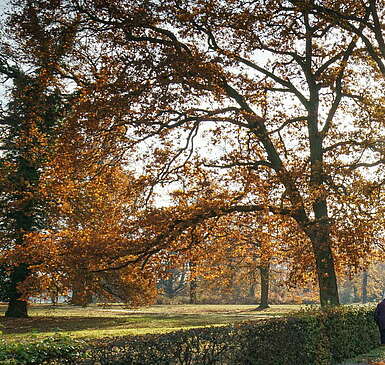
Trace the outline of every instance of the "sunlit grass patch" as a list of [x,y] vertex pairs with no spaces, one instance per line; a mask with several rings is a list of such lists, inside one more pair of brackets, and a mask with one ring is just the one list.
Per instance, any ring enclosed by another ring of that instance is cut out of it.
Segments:
[[[106,306],[94,305],[85,308],[67,305],[52,306],[41,304],[32,304],[29,309],[29,319],[11,319],[0,317],[0,329],[4,340],[11,342],[22,342],[51,336],[58,333],[77,338],[98,338],[114,336],[133,335],[156,333],[164,333],[184,329],[200,327],[224,325],[247,320],[255,320],[284,315],[292,311],[298,310],[301,306],[287,305],[275,305],[263,311],[254,311],[256,305],[156,305],[143,308],[134,309],[115,304]],[[5,311],[5,305],[0,305],[0,314]]]

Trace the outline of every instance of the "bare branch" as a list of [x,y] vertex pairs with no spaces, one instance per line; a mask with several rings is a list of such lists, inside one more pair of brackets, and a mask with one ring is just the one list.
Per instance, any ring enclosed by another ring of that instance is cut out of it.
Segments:
[[249,167],[252,169],[256,169],[260,166],[265,166],[270,168],[274,168],[273,167],[270,162],[266,161],[246,162],[242,162],[238,161],[230,164],[220,164],[222,165],[216,164],[204,164],[205,167],[220,168],[227,168],[238,167],[242,166]]

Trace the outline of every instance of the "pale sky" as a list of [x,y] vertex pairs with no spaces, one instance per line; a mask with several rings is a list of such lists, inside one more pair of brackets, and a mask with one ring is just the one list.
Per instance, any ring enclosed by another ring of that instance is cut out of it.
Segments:
[[6,9],[9,2],[9,0],[0,0],[0,14],[2,15],[5,10]]
[[[0,0],[0,20],[2,20],[2,18],[6,9],[9,8],[9,0]],[[4,96],[4,89],[2,84],[0,84],[0,105],[3,100]],[[0,25],[1,27],[1,23]]]

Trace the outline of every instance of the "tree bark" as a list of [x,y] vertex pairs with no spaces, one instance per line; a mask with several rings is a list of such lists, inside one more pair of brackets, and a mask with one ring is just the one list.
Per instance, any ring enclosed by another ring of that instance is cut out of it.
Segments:
[[27,302],[22,300],[10,300],[8,306],[7,310],[5,313],[5,317],[14,318],[26,318],[28,317],[27,308]]
[[234,304],[239,304],[241,293],[241,289],[240,284],[237,280],[237,277],[236,272],[233,272],[232,277],[232,284],[233,294],[231,300]]
[[319,284],[320,302],[321,306],[339,305],[339,299],[336,276],[335,272],[333,255],[332,254],[330,238],[330,228],[328,223],[320,223],[313,226],[309,235],[312,245],[316,263],[316,270]]
[[197,289],[198,285],[196,279],[194,279],[190,281],[190,304],[197,304]]
[[255,272],[254,270],[249,274],[250,280],[250,285],[248,289],[248,296],[250,299],[251,300],[255,301],[255,295],[256,283]]
[[269,289],[270,269],[270,265],[271,264],[267,263],[259,266],[261,281],[260,302],[258,309],[264,309],[269,308]]
[[366,270],[364,270],[362,274],[362,303],[364,304],[368,302],[367,290],[368,284],[368,271]]
[[197,289],[198,285],[197,280],[194,276],[194,273],[196,264],[192,261],[190,261],[189,264],[190,271],[190,275],[192,275],[193,279],[190,280],[190,287],[189,293],[190,299],[189,297],[190,304],[197,304]]
[[314,195],[314,200],[312,204],[312,208],[314,215],[314,219],[310,223],[310,227],[303,226],[304,231],[307,233],[311,241],[316,263],[316,268],[319,285],[320,300],[321,306],[335,305],[339,305],[339,298],[334,263],[331,246],[330,231],[330,221],[328,212],[327,195],[324,185],[325,174],[323,141],[330,125],[330,119],[321,129],[320,125],[319,116],[320,97],[319,88],[313,68],[314,44],[314,29],[311,24],[311,17],[307,10],[303,12],[304,18],[304,25],[306,30],[305,41],[305,54],[303,67],[309,89],[309,99],[305,104],[307,111],[307,124],[310,153],[310,179],[309,184],[311,191]]
[[28,276],[29,272],[28,268],[26,264],[21,264],[13,269],[10,276],[11,281],[8,293],[9,299],[7,311],[5,313],[5,317],[16,318],[24,318],[28,317],[27,308],[27,302],[20,299],[22,295],[19,291],[17,287],[19,283],[23,282]]
[[353,303],[357,303],[359,302],[359,298],[358,291],[356,285],[354,285],[353,288]]

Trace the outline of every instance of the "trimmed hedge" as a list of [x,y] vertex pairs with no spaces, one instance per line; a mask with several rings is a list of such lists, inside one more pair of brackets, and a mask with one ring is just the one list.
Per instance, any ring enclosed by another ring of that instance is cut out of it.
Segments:
[[[48,364],[115,365],[167,365],[177,364],[184,365],[196,364],[203,365],[209,364],[274,365],[328,365],[340,362],[347,358],[366,352],[378,345],[379,333],[373,317],[374,307],[351,306],[316,310],[309,310],[294,314],[289,317],[246,322],[239,324],[220,327],[200,328],[173,332],[168,334],[122,337],[101,340],[83,349],[80,357],[67,356],[61,360],[51,357],[41,363]],[[0,363],[0,365],[13,363]]]
[[84,343],[83,345],[79,342],[63,336],[54,336],[35,342],[28,344],[16,343],[8,344],[2,341],[0,343],[0,365],[31,365],[48,363],[49,361],[60,364],[71,364],[79,362],[84,352]]
[[322,322],[325,327],[325,332],[329,341],[329,347],[332,359],[338,362],[340,362],[347,358],[367,352],[375,347],[379,346],[379,332],[374,317],[374,308],[369,306],[361,307],[356,307],[352,306],[347,308],[330,309],[323,314]]
[[96,364],[95,359],[102,365],[117,365],[130,364],[134,365],[178,364],[182,365],[199,364],[286,365],[331,365],[368,351],[378,346],[378,330],[373,317],[374,308],[367,306],[351,306],[330,308],[319,310],[309,310],[294,314],[289,317],[246,322],[240,324],[222,327],[193,329],[160,335],[139,336],[128,338],[113,339],[107,344],[91,350],[89,354],[91,358],[84,364]]

